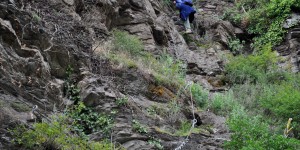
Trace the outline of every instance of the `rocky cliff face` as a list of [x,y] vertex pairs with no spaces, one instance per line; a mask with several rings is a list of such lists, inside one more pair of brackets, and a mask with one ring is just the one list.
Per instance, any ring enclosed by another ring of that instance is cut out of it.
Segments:
[[[209,90],[219,89],[210,81],[222,72],[222,58],[231,35],[243,33],[237,28],[233,27],[230,23],[216,19],[223,8],[229,6],[228,2],[201,1],[196,5],[199,9],[194,25],[195,34],[186,36],[185,40],[181,34],[182,27],[175,12],[158,0],[23,0],[19,1],[9,0],[0,1],[0,149],[12,149],[11,140],[8,128],[18,123],[29,123],[32,119],[29,113],[32,106],[37,105],[39,109],[35,115],[38,119],[46,116],[55,109],[62,110],[70,103],[64,92],[65,81],[67,76],[66,71],[69,66],[73,68],[76,75],[74,79],[80,88],[80,95],[86,105],[94,107],[100,112],[108,112],[119,107],[113,101],[124,94],[129,97],[129,106],[121,110],[116,117],[112,135],[114,141],[121,143],[126,149],[153,149],[153,146],[148,143],[149,137],[136,133],[132,131],[132,120],[136,119],[152,128],[149,134],[161,139],[165,149],[173,149],[180,145],[183,138],[164,134],[157,131],[154,127],[171,128],[170,120],[164,118],[147,116],[147,108],[152,105],[168,109],[166,102],[170,99],[170,95],[157,96],[149,88],[157,85],[153,84],[151,77],[136,69],[122,70],[114,68],[110,63],[94,56],[93,50],[98,46],[111,39],[110,31],[115,28],[121,29],[138,36],[143,42],[146,50],[156,55],[161,54],[164,48],[172,56],[185,62],[188,66],[187,75],[187,80],[199,82]],[[203,111],[197,113],[204,125],[210,125],[213,129],[201,134],[193,134],[190,141],[184,149],[221,149],[221,145],[228,137],[227,130],[224,124],[225,119],[208,112]],[[189,109],[179,113],[175,117],[189,119],[191,113]],[[91,136],[96,140],[102,137],[96,133]],[[189,102],[182,102],[186,108],[190,107]],[[161,87],[167,91],[174,92],[169,87]],[[194,39],[188,42],[187,38]],[[189,100],[187,96],[184,100]]]

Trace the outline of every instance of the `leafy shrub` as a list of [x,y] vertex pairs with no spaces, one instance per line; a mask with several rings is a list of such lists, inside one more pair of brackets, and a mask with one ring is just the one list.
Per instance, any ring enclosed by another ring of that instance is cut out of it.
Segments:
[[186,121],[181,121],[179,129],[172,135],[175,136],[187,136],[191,133],[189,132],[194,133],[198,133],[201,131],[197,128],[192,128],[192,131],[191,129],[192,125],[191,121],[190,121],[184,120]]
[[131,35],[126,32],[123,32],[119,30],[114,30],[113,32],[114,38],[113,42],[115,50],[122,52],[123,51],[128,52],[132,55],[137,55],[141,54],[141,53],[143,49],[143,45],[141,41],[135,36]]
[[147,110],[148,114],[153,115],[164,115],[166,110],[163,108],[159,106],[155,105],[151,105],[151,106],[147,108]]
[[196,103],[199,107],[203,107],[207,104],[208,96],[208,91],[204,90],[199,84],[192,84],[191,86],[191,90],[192,96]]
[[236,55],[236,54],[240,54],[244,46],[243,46],[245,43],[245,41],[239,41],[241,40],[234,38],[236,39],[231,39],[230,38],[229,43],[228,45],[232,53]]
[[243,56],[243,55],[232,58],[232,59],[225,67],[226,74],[226,78],[232,83],[242,83],[246,81],[248,81],[253,82],[266,80],[264,77],[267,72],[275,69],[275,65],[274,65],[277,60],[275,53],[272,52],[270,43],[269,45],[264,46],[261,52],[254,54],[256,55]]
[[[50,122],[35,123],[33,126],[33,129],[28,129],[23,126],[19,126],[11,131],[12,135],[15,137],[14,140],[15,143],[20,145],[23,147],[30,149],[53,149],[76,150],[88,150],[93,149],[110,150],[112,145],[106,142],[89,142],[85,139],[84,139],[77,135],[72,133],[72,128],[68,123],[67,116],[61,115],[52,115]],[[116,148],[119,149],[121,148]]]
[[231,136],[231,141],[225,143],[225,148],[231,150],[248,150],[253,149],[257,150],[272,149],[286,149],[295,150],[300,148],[300,141],[294,139],[286,138],[282,135],[279,135],[271,133],[267,124],[263,122],[262,118],[258,116],[253,117],[253,116],[250,117],[242,107],[236,107],[232,112],[228,121],[228,125],[230,129],[233,133]]
[[231,22],[235,24],[236,25],[240,25],[242,19],[242,15],[236,7],[231,8],[226,10],[225,11],[222,16],[221,19],[230,21]]
[[143,125],[139,122],[137,120],[133,120],[132,122],[132,126],[133,130],[134,130],[140,133],[144,134],[145,132],[145,134],[148,133],[148,128],[147,127]]
[[300,120],[300,88],[293,86],[290,82],[286,82],[279,85],[270,85],[269,88],[264,90],[264,94],[260,97],[260,102],[263,107],[264,108],[271,111],[274,114],[279,117],[284,118],[292,118],[296,120]]
[[223,94],[216,93],[213,98],[211,102],[210,107],[216,114],[225,115],[229,114],[232,110],[238,106],[239,106],[238,102],[234,99],[233,93],[234,92],[230,91]]
[[161,144],[161,140],[156,138],[151,137],[150,141],[149,139],[148,142],[150,145],[154,145],[156,149],[161,150],[163,150],[163,146]]
[[174,58],[167,54],[164,54],[159,57],[158,62],[157,60],[149,61],[152,64],[156,71],[156,73],[154,73],[155,78],[158,83],[162,83],[168,85],[173,86],[177,84],[181,84],[181,86],[184,82],[185,72],[185,66],[181,61],[177,60],[174,59]]
[[66,97],[75,102],[73,103],[76,104],[81,100],[80,95],[80,90],[75,83],[74,79],[72,79],[72,74],[74,74],[74,70],[69,64],[66,70],[66,75],[67,77],[66,82],[64,86],[64,92],[66,96]]
[[247,29],[249,33],[256,35],[253,46],[254,48],[259,49],[265,44],[270,43],[273,45],[278,45],[283,40],[283,36],[286,32],[282,25],[291,12],[291,8],[299,8],[300,0],[244,0],[236,1],[236,7],[230,9],[225,12],[223,18],[228,20],[238,25],[239,25],[244,18],[249,19],[249,24]]
[[259,106],[260,106],[259,99],[263,94],[264,89],[268,87],[270,85],[263,83],[258,83],[254,84],[247,82],[246,83],[238,85],[234,85],[231,89],[233,94],[233,97],[237,103],[238,103],[245,107],[245,108],[254,112],[258,112],[262,110]]
[[118,98],[117,97],[116,102],[117,106],[123,106],[127,104],[128,102],[128,97],[124,96],[126,97]]
[[89,134],[93,132],[100,131],[101,131],[105,134],[109,134],[113,124],[113,120],[111,116],[103,114],[100,114],[96,112],[90,108],[85,106],[82,102],[79,102],[79,104],[74,106],[74,108],[69,110],[68,115],[69,117],[73,119],[73,122],[74,130],[82,134]]
[[129,68],[136,68],[140,69],[145,72],[149,73],[153,75],[157,83],[161,84],[165,84],[165,85],[178,87],[184,83],[185,71],[186,67],[182,61],[176,60],[168,54],[164,53],[158,58],[152,54],[143,50],[143,46],[141,41],[135,36],[123,31],[118,30],[113,31],[114,38],[113,43],[113,51],[109,51],[107,57],[114,62],[124,65]]
[[30,107],[23,103],[18,102],[14,102],[10,104],[12,108],[19,112],[29,112],[31,110]]

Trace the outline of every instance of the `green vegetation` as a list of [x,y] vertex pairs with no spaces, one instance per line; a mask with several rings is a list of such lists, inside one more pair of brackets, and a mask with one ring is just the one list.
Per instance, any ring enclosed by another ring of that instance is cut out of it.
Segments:
[[190,121],[185,120],[180,122],[180,126],[175,129],[171,128],[172,129],[162,129],[157,127],[154,129],[158,132],[166,134],[173,136],[178,136],[182,137],[190,135],[190,133],[198,134],[202,132],[205,132],[205,129],[201,128],[198,128],[196,127],[191,130],[192,124]]
[[73,103],[76,104],[81,100],[81,99],[79,95],[80,94],[80,90],[75,83],[71,77],[74,72],[74,70],[70,65],[67,67],[66,74],[67,79],[65,85],[65,87],[64,88],[66,97],[75,102]]
[[[80,91],[71,77],[73,73],[73,69],[69,66],[66,73],[67,75],[67,80],[65,86],[65,96],[74,102],[74,104],[68,108],[65,109],[64,114],[54,114],[50,117],[39,123],[35,123],[32,128],[28,129],[28,127],[22,126],[18,126],[11,130],[15,143],[27,148],[32,149],[52,149],[75,150],[82,150],[98,149],[109,150],[115,146],[105,141],[101,142],[94,142],[88,140],[88,135],[100,131],[103,136],[108,136],[113,125],[113,115],[117,112],[112,111],[110,115],[98,113],[92,108],[85,106],[80,97],[79,94]],[[20,111],[23,111],[23,105],[18,105],[12,102],[12,107],[15,109],[20,109]]]
[[32,15],[32,20],[37,23],[41,21],[42,19],[39,15],[33,12]]
[[172,1],[170,0],[162,0],[163,7],[164,6],[170,8],[172,4]]
[[230,63],[226,64],[225,69],[227,74],[226,75],[227,80],[232,83],[242,83],[246,81],[255,82],[267,81],[268,80],[264,78],[268,78],[270,76],[274,75],[273,71],[276,69],[275,64],[277,62],[277,58],[275,54],[275,53],[272,52],[271,45],[269,44],[265,46],[264,46],[261,51],[253,55],[250,55],[246,56],[242,55],[235,57],[230,60]]
[[115,50],[120,52],[124,51],[125,52],[129,52],[132,56],[142,54],[143,50],[143,45],[141,41],[136,37],[127,33],[128,32],[123,32],[118,30],[114,30],[113,32],[114,38],[113,45]]
[[242,51],[244,46],[243,46],[245,43],[245,41],[240,41],[240,40],[236,38],[233,38],[229,40],[229,45],[228,43],[229,48],[234,55],[240,54]]
[[147,134],[148,132],[148,128],[147,127],[143,125],[139,122],[137,120],[133,120],[132,122],[132,126],[133,130],[143,134]]
[[286,81],[279,84],[275,84],[267,86],[265,87],[267,88],[263,89],[263,94],[259,97],[259,101],[262,107],[269,111],[276,116],[282,118],[292,118],[296,120],[296,122],[300,123],[300,108],[298,107],[300,104],[300,90],[299,83],[300,79],[299,76],[294,76],[294,80],[295,79],[299,80],[296,82]]
[[[75,150],[88,150],[92,149],[111,150],[112,145],[109,143],[104,141],[102,142],[89,142],[85,139],[73,133],[72,130],[73,127],[68,123],[68,117],[64,115],[58,115],[60,114],[51,116],[51,121],[47,122],[35,123],[32,129],[29,129],[23,126],[19,126],[11,131],[12,135],[15,137],[14,142],[19,145],[26,148],[31,149],[45,149],[43,148],[52,149]],[[122,148],[116,148],[120,150]]]
[[229,118],[228,123],[230,130],[234,133],[231,137],[231,141],[225,143],[225,148],[229,150],[240,150],[242,149],[249,150],[253,149],[258,150],[272,149],[277,150],[281,150],[285,149],[296,150],[300,148],[300,143],[298,140],[290,138],[286,138],[282,135],[278,134],[275,134],[270,131],[269,126],[263,118],[259,116],[249,116],[245,110],[241,107],[236,107],[231,113]]
[[155,148],[159,150],[163,150],[163,146],[161,144],[161,140],[156,138],[151,137],[150,141],[149,139],[148,142],[149,144],[154,146]]
[[128,97],[124,96],[126,97],[118,98],[117,97],[116,102],[117,106],[120,106],[118,107],[123,106],[127,105],[128,101]]
[[203,107],[207,104],[208,98],[208,91],[204,90],[199,84],[192,84],[191,87],[191,91],[193,99],[199,107]]
[[113,117],[109,115],[97,113],[93,109],[88,107],[83,104],[83,102],[79,102],[79,104],[68,110],[68,116],[73,119],[73,123],[72,123],[74,131],[82,135],[86,135],[94,132],[101,131],[103,132],[101,133],[108,135],[113,125]]
[[[245,149],[288,149],[295,150],[300,148],[300,140],[296,140],[300,138],[299,116],[300,112],[299,106],[300,104],[300,89],[299,85],[300,81],[300,76],[278,68],[276,64],[278,59],[271,49],[271,45],[267,44],[253,54],[248,56],[242,55],[231,58],[229,63],[225,66],[226,74],[225,73],[226,80],[231,84],[231,89],[223,94],[215,94],[208,107],[218,114],[230,117],[227,122],[230,129],[233,133],[231,137],[233,139],[225,144],[226,149],[234,150]],[[284,137],[285,123],[289,118],[293,118],[292,126],[293,128],[291,131],[294,138]]]
[[149,115],[164,115],[165,111],[165,109],[159,106],[155,105],[151,105],[151,106],[147,108],[147,111]]
[[222,115],[226,115],[228,114],[234,109],[238,106],[238,104],[234,98],[233,95],[233,91],[229,91],[223,94],[216,93],[211,101],[210,108],[217,114]]
[[23,103],[18,102],[14,102],[10,104],[13,109],[19,112],[29,112],[31,110],[30,107]]
[[277,45],[281,42],[286,31],[282,26],[287,17],[291,14],[291,8],[300,9],[300,0],[240,0],[235,2],[235,7],[226,11],[224,14],[223,18],[233,22],[237,25],[247,28],[248,32],[255,35],[253,47],[259,50],[264,44],[270,43],[273,45]]
[[179,86],[184,84],[185,70],[185,65],[180,61],[174,59],[169,54],[163,53],[160,57],[156,57],[152,54],[143,50],[143,46],[141,41],[135,36],[131,35],[126,32],[118,30],[113,30],[114,39],[112,43],[112,48],[107,48],[101,51],[99,55],[103,55],[110,60],[120,66],[131,68],[137,68],[142,71],[153,75],[157,83],[166,85],[171,86],[179,87]]

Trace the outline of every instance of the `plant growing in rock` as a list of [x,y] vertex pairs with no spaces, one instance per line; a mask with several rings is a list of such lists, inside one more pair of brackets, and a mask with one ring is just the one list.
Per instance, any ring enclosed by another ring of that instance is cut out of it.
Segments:
[[217,114],[226,116],[228,114],[236,107],[239,106],[238,102],[234,99],[232,90],[228,92],[224,94],[218,94],[220,93],[215,94],[211,102],[210,107],[213,111],[213,112]]
[[111,127],[112,129],[113,121],[112,116],[98,113],[96,112],[92,109],[84,105],[83,102],[79,102],[79,103],[80,104],[76,105],[68,111],[68,116],[73,119],[73,125],[76,132],[83,134],[89,134],[97,131],[101,131],[104,133],[102,134],[108,135],[109,132],[110,134]]
[[164,115],[165,111],[164,109],[156,105],[151,105],[151,106],[147,108],[147,110],[148,114],[153,115]]
[[271,45],[269,44],[263,47],[260,51],[253,55],[244,56],[242,55],[231,59],[229,63],[225,65],[226,76],[227,80],[232,83],[242,83],[246,81],[249,81],[253,83],[265,80],[266,81],[264,78],[267,72],[271,72],[276,69],[275,63],[277,62],[277,58],[274,52],[272,52]]
[[19,112],[27,112],[31,110],[30,107],[23,103],[18,102],[14,102],[10,104],[12,108]]
[[168,105],[169,110],[167,111],[165,115],[166,115],[167,120],[170,124],[174,124],[176,122],[180,120],[181,119],[177,116],[179,115],[182,108],[181,104],[180,104],[175,100],[173,100],[169,102]]
[[241,107],[236,107],[232,112],[230,116],[228,121],[228,125],[230,129],[233,133],[231,136],[232,140],[225,143],[225,148],[230,150],[251,149],[286,149],[295,150],[300,148],[300,142],[295,139],[286,138],[282,135],[275,134],[269,130],[269,126],[264,122],[266,121],[259,116],[249,116],[245,110]]
[[149,144],[154,146],[155,148],[159,150],[163,150],[163,146],[161,144],[161,140],[153,137],[151,137],[149,141],[148,139],[148,142]]
[[[88,150],[93,149],[110,150],[112,146],[111,143],[104,142],[90,142],[83,138],[77,135],[72,132],[72,127],[67,123],[69,122],[67,116],[58,114],[56,115],[52,115],[49,122],[45,121],[46,122],[36,123],[34,124],[32,129],[29,129],[24,126],[18,126],[10,131],[13,136],[14,140],[13,141],[24,148],[31,149],[60,149],[69,150],[73,149]],[[122,150],[118,146],[117,149]]]
[[204,90],[201,86],[202,85],[196,84],[192,84],[190,88],[191,88],[191,92],[192,96],[196,103],[199,107],[203,107],[207,104],[208,96],[208,91]]
[[80,90],[75,83],[72,78],[73,77],[71,77],[74,72],[74,69],[69,65],[66,70],[66,75],[67,77],[64,89],[66,97],[75,102],[73,103],[76,104],[81,100],[81,99],[79,95],[80,95]]
[[143,134],[147,134],[148,132],[148,128],[147,127],[143,125],[139,122],[137,120],[133,120],[132,122],[132,126],[133,130]]
[[243,46],[245,43],[245,41],[240,41],[239,39],[235,38],[231,38],[230,40],[229,38],[229,42],[228,44],[229,48],[234,55],[240,54],[244,46]]
[[40,16],[38,14],[34,13],[32,13],[32,20],[37,23],[41,21],[42,20]]
[[118,98],[117,97],[116,102],[117,106],[120,106],[118,107],[123,106],[127,105],[128,101],[128,97],[124,96],[126,97]]
[[114,30],[113,32],[114,38],[113,42],[114,46],[114,49],[120,52],[127,52],[131,54],[133,56],[142,54],[143,48],[144,50],[142,42],[135,36],[131,35],[126,32],[123,32],[119,30]]

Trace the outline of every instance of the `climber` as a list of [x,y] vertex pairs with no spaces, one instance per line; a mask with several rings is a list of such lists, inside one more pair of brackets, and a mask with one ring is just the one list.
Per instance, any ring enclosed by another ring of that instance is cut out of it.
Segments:
[[187,35],[188,34],[192,33],[191,28],[190,22],[191,23],[192,23],[194,19],[194,15],[196,12],[194,8],[193,9],[193,5],[192,0],[177,0],[173,2],[175,3],[173,4],[176,4],[176,8],[179,9],[180,13],[180,18],[184,21],[184,25],[186,30]]

